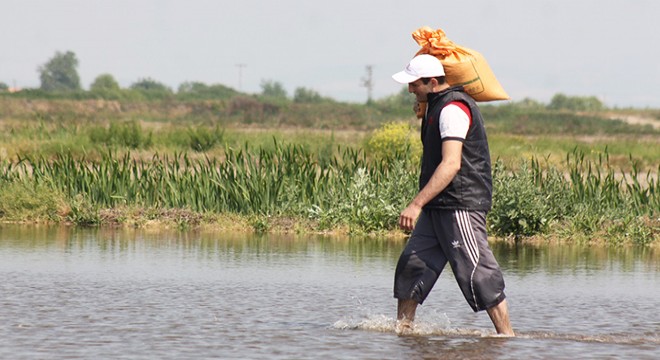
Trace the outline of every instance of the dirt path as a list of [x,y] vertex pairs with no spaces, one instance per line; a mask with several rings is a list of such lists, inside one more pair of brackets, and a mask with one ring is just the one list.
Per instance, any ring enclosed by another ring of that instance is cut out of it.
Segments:
[[660,120],[650,117],[646,117],[638,115],[613,114],[612,114],[607,117],[612,120],[620,120],[625,122],[629,124],[638,125],[651,125],[655,129],[660,129]]

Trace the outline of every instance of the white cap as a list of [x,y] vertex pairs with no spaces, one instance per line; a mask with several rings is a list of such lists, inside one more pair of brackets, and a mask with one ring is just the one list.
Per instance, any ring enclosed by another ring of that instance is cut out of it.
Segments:
[[423,54],[415,57],[410,61],[404,70],[393,75],[392,78],[399,83],[406,84],[413,82],[421,78],[429,78],[443,76],[445,75],[444,69],[439,59],[431,55]]

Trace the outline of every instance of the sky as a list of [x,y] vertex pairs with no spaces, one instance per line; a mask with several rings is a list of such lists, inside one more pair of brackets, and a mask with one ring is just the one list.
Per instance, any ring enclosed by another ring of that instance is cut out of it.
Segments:
[[431,0],[414,3],[397,0],[232,0],[0,0],[1,27],[0,40],[0,82],[22,88],[40,87],[38,68],[46,63],[58,52],[73,51],[79,61],[78,71],[83,88],[87,88],[98,75],[110,73],[124,88],[143,78],[151,78],[176,90],[181,83],[189,81],[226,85],[248,93],[259,93],[264,81],[280,82],[291,97],[296,88],[303,87],[340,101],[365,102],[368,90],[360,83],[367,74],[366,66],[372,66],[373,98],[379,99],[399,92],[403,87],[391,79],[392,74],[401,70],[420,48],[410,35],[421,26],[444,30],[448,38],[459,45],[476,50],[484,56],[501,84],[514,101],[529,98],[546,103],[557,93],[573,96],[596,96],[609,107],[660,108],[660,28],[657,24],[660,0],[469,0],[459,1]]

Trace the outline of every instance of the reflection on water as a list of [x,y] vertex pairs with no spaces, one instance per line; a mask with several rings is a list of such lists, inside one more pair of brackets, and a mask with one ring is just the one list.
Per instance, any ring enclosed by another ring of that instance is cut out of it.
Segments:
[[[614,266],[625,272],[634,271],[660,271],[660,253],[656,250],[650,248],[634,247],[617,248],[613,247],[563,246],[552,246],[548,245],[542,246],[516,246],[512,244],[499,243],[492,246],[500,262],[507,263],[509,270],[522,274],[539,268],[550,273],[563,273],[582,270],[603,270]],[[640,265],[644,269],[638,269]]]
[[393,331],[395,302],[391,289],[394,266],[404,242],[397,240],[289,236],[168,232],[0,225],[0,358],[119,358],[146,359],[215,358],[273,358],[277,359],[356,358],[365,359],[408,358],[655,358],[660,351],[660,317],[657,310],[660,297],[660,254],[650,249],[600,249],[572,246],[518,246],[494,244],[493,249],[505,273],[512,321],[520,337],[513,339],[495,338],[485,313],[471,313],[447,269],[424,305],[419,309],[417,330],[413,336],[397,337]]

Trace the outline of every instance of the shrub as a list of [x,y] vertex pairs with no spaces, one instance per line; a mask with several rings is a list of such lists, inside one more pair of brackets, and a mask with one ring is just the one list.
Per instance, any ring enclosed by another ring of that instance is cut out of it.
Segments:
[[149,148],[152,144],[152,133],[144,134],[138,121],[132,120],[125,122],[111,122],[108,129],[101,127],[95,127],[90,129],[89,134],[90,140],[94,143],[102,143],[109,146],[125,146],[133,149],[142,148]]
[[391,159],[398,156],[397,154],[407,154],[413,163],[417,163],[421,157],[422,150],[422,146],[417,133],[407,122],[392,122],[384,125],[375,131],[368,141],[367,148],[371,155],[378,159]]
[[204,127],[194,128],[190,127],[188,130],[190,140],[189,144],[191,149],[195,151],[202,152],[210,150],[214,146],[218,143],[221,142],[224,136],[224,129],[220,129],[217,125],[214,130],[210,130]]
[[411,165],[403,157],[391,161],[380,167],[373,165],[362,168],[358,168],[352,172],[345,186],[335,186],[329,189],[328,197],[330,201],[323,207],[316,205],[311,208],[310,216],[319,222],[320,228],[331,228],[339,224],[345,225],[354,233],[365,233],[394,229],[397,225],[399,213],[413,197],[417,190],[417,171],[411,171]]
[[239,94],[237,91],[221,84],[214,84],[210,85],[200,82],[184,82],[179,86],[176,97],[181,100],[219,99],[229,99]]
[[598,111],[603,110],[606,108],[601,101],[594,96],[585,97],[575,96],[569,96],[559,93],[553,96],[550,103],[547,107],[553,110],[561,110],[584,111]]
[[78,194],[71,200],[70,205],[71,210],[68,216],[68,219],[75,224],[85,226],[98,225],[101,221],[100,213],[97,206],[93,204],[89,197],[82,194]]
[[512,236],[516,238],[544,233],[547,229],[550,222],[556,218],[556,208],[551,205],[557,201],[553,198],[560,195],[549,189],[551,191],[543,191],[537,184],[539,174],[532,169],[527,162],[523,162],[519,170],[515,172],[508,172],[503,163],[498,161],[494,166],[493,175],[493,207],[489,214],[489,228],[494,234],[502,236]]
[[[371,232],[395,227],[400,208],[387,200],[380,197],[377,189],[378,187],[365,169],[358,169],[350,186],[346,189],[346,193],[341,195],[334,193],[335,202],[323,211],[318,205],[311,208],[310,216],[318,220],[321,228],[331,228],[338,224],[346,224],[352,232]],[[343,192],[340,188],[335,188],[331,191]]]
[[149,77],[140,79],[134,83],[130,85],[130,90],[138,93],[146,99],[152,100],[159,99],[165,99],[170,98],[173,94],[172,90],[164,84]]
[[315,90],[309,89],[302,87],[295,88],[293,101],[296,103],[318,103],[324,100],[322,96]]
[[227,112],[229,116],[236,116],[240,117],[242,122],[249,124],[254,123],[262,123],[266,122],[266,118],[271,118],[280,112],[280,105],[258,100],[257,98],[245,96],[236,96],[229,101]]
[[261,85],[262,91],[261,96],[268,99],[283,100],[287,100],[288,96],[286,91],[282,83],[277,81],[269,80],[262,80]]
[[0,217],[7,220],[18,221],[28,220],[33,221],[61,221],[62,217],[68,210],[62,193],[51,186],[47,183],[36,183],[32,181],[18,181],[6,183],[0,187]]
[[102,74],[97,76],[90,86],[90,91],[117,91],[121,89],[118,83],[115,79],[111,74]]

